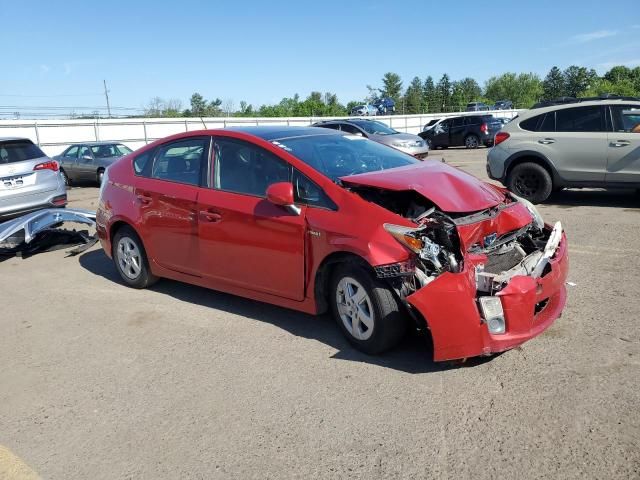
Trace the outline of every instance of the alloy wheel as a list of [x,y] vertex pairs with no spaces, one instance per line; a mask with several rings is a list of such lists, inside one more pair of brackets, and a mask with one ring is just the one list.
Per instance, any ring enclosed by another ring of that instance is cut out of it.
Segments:
[[472,149],[478,147],[478,138],[473,135],[470,136],[465,139],[465,146]]
[[374,318],[375,314],[371,300],[365,289],[358,281],[351,277],[344,277],[339,281],[336,291],[336,300],[338,313],[347,331],[355,338],[359,340],[367,340],[373,334],[374,326]]
[[121,270],[129,279],[134,280],[138,278],[142,271],[142,257],[139,249],[136,243],[129,237],[123,237],[119,240],[116,251],[118,264]]
[[524,172],[515,177],[514,182],[515,190],[517,190],[517,194],[526,198],[529,198],[535,195],[539,190],[541,186],[541,179],[536,173]]

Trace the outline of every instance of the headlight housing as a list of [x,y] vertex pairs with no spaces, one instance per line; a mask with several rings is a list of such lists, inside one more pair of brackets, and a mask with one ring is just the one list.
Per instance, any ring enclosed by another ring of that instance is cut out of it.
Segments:
[[541,215],[535,206],[531,202],[512,193],[511,195],[515,200],[524,205],[532,216],[535,224],[538,229],[542,230],[544,227],[544,221]]

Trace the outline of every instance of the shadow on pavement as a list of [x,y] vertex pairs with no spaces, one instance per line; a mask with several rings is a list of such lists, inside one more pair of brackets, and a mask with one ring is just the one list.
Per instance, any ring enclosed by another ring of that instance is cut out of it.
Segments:
[[557,206],[563,208],[570,208],[576,206],[613,207],[640,209],[640,195],[633,190],[602,190],[580,189],[569,189],[560,191],[552,194],[551,197],[543,204]]
[[[371,356],[360,352],[350,345],[330,315],[315,316],[216,291],[164,279],[151,288],[153,291],[168,295],[178,300],[219,310],[274,325],[294,335],[319,341],[337,350],[332,358],[350,361],[367,363],[408,373],[427,373],[462,367],[472,367],[490,361],[487,357],[467,360],[465,363],[437,362],[432,361],[432,350],[430,336],[420,333],[410,332],[399,346],[381,355]],[[92,273],[117,283],[123,284],[110,259],[100,250],[93,250],[79,257],[81,266]]]

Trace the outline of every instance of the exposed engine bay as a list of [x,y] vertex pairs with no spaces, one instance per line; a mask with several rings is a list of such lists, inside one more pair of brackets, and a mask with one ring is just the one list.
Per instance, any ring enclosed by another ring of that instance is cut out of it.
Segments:
[[[519,275],[540,277],[547,273],[549,260],[554,254],[562,237],[562,227],[558,222],[553,230],[547,229],[534,206],[518,197],[507,195],[503,204],[477,212],[449,214],[441,211],[430,201],[414,191],[391,191],[367,187],[358,187],[350,189],[363,198],[412,221],[416,227],[385,224],[384,228],[403,245],[416,254],[410,265],[401,265],[396,268],[380,267],[376,269],[377,275],[384,278],[403,277],[403,295],[409,294],[427,285],[445,272],[457,273],[463,271],[465,258],[474,260],[477,290],[480,295],[492,295],[504,288],[512,277]],[[516,230],[480,235],[468,233],[465,239],[460,238],[461,232],[473,231],[470,227],[495,218],[508,208],[515,207],[519,203],[523,204],[530,213]]]

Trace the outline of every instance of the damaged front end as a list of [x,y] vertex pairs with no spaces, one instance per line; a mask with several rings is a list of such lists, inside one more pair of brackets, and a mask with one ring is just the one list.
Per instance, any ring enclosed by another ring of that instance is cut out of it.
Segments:
[[367,190],[361,195],[410,220],[416,226],[410,227],[386,223],[384,229],[411,252],[410,260],[400,265],[375,267],[377,275],[388,279],[413,316],[427,324],[432,334],[435,360],[446,360],[494,353],[513,348],[543,331],[560,315],[566,299],[565,282],[568,269],[565,240],[560,221],[553,226],[545,225],[535,207],[525,200],[509,195],[497,206],[473,213],[443,212],[438,207],[414,192],[391,192]]

